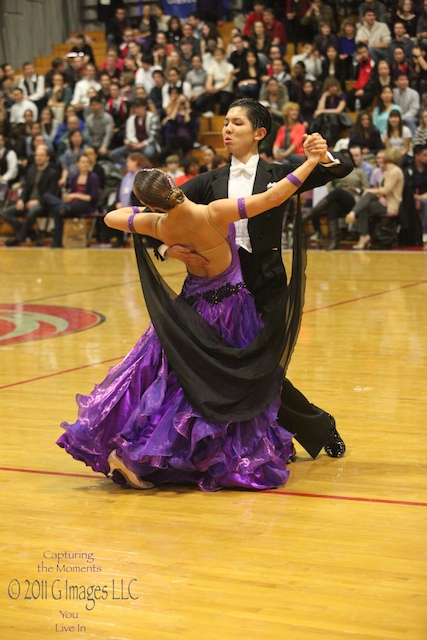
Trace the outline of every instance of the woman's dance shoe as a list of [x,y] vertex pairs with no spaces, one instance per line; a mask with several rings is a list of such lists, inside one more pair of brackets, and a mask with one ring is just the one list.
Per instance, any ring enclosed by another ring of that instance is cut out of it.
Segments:
[[328,456],[337,458],[344,456],[346,449],[345,443],[340,436],[336,428],[335,419],[330,414],[329,419],[330,417],[331,428],[329,437],[327,442],[324,448]]
[[358,243],[352,246],[353,250],[364,250],[369,248],[371,239],[369,235],[361,242],[359,239],[359,243]]
[[137,475],[127,468],[121,459],[117,455],[116,451],[114,449],[108,457],[108,461],[110,469],[109,477],[118,484],[124,484],[120,481],[120,477],[125,480],[125,482],[135,489],[149,489],[154,487],[154,484],[150,482],[141,480]]

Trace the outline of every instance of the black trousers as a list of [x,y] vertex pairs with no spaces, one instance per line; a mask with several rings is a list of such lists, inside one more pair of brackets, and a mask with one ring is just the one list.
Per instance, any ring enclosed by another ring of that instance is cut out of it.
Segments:
[[[320,408],[310,403],[304,395],[292,385],[288,379],[284,378],[281,397],[281,404],[278,416],[279,423],[289,431],[295,434],[295,439],[314,459],[327,442],[331,428],[331,419],[329,414]],[[286,274],[281,257],[280,251],[269,251],[252,254],[240,247],[239,254],[244,280],[248,288],[254,295],[257,307],[261,308],[264,302],[272,293],[272,288],[286,286]]]

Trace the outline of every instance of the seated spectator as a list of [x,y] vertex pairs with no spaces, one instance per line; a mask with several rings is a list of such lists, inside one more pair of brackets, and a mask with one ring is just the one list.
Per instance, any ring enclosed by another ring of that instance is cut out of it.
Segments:
[[385,165],[383,185],[381,187],[368,189],[345,218],[346,222],[357,230],[360,235],[358,243],[353,245],[353,249],[362,250],[369,248],[371,238],[370,233],[370,224],[372,218],[377,218],[381,216],[397,216],[402,198],[404,182],[404,178],[403,173],[400,167],[401,159],[400,153],[395,149],[387,149],[384,156]]
[[349,147],[360,147],[364,155],[376,155],[378,151],[384,147],[379,130],[374,126],[370,112],[363,110],[358,113],[355,125],[349,141]]
[[237,93],[239,97],[249,97],[258,100],[262,82],[266,75],[266,69],[260,62],[258,55],[254,50],[248,49],[246,53],[245,60],[240,70],[236,75],[237,87]]
[[372,80],[373,72],[376,66],[375,61],[371,57],[367,46],[364,42],[359,42],[356,47],[356,64],[353,75],[355,81],[353,89],[347,93],[347,103],[348,107],[352,112],[356,109],[368,109],[371,105],[375,95],[375,91]]
[[182,32],[181,23],[179,17],[175,16],[170,16],[168,23],[168,27],[166,31],[166,36],[168,43],[172,44],[176,47],[178,45],[180,40],[182,37]]
[[405,59],[409,64],[412,59],[412,53],[414,46],[413,42],[406,31],[405,27],[403,23],[399,21],[393,25],[394,37],[391,42],[389,48],[387,52],[388,56],[388,61],[392,64],[394,57],[394,51],[396,47],[400,47],[404,50],[405,54]]
[[416,145],[414,148],[414,162],[407,168],[406,173],[409,179],[411,191],[414,195],[416,209],[421,216],[422,230],[422,242],[427,245],[427,145]]
[[405,51],[402,46],[399,45],[394,48],[392,59],[391,70],[392,77],[394,82],[400,73],[406,73],[411,80],[414,75],[414,68],[412,62],[408,62],[405,57]]
[[[36,217],[45,214],[45,209],[43,203],[43,199],[46,194],[56,194],[58,189],[57,183],[58,179],[58,175],[56,171],[49,163],[49,153],[47,147],[43,146],[39,146],[35,152],[34,163],[29,168],[25,178],[23,188],[20,196],[15,205],[6,209],[2,212],[2,216],[7,223],[15,229],[15,237],[5,241],[6,246],[16,246],[25,241],[28,236],[32,235],[33,227]],[[24,218],[23,222],[20,218]]]
[[182,59],[181,52],[175,49],[173,49],[168,53],[167,57],[165,71],[167,77],[169,70],[174,68],[179,70],[180,76],[184,81],[187,72],[187,68]]
[[[193,26],[187,22],[182,25],[183,40],[185,39],[187,42],[191,42],[192,46],[193,55],[201,55],[200,46],[200,39],[196,37],[195,38]],[[233,33],[231,33],[231,38],[233,37]]]
[[374,108],[373,113],[373,122],[379,131],[381,136],[383,136],[386,130],[389,116],[392,110],[397,110],[401,113],[401,108],[393,102],[393,93],[391,87],[384,87],[381,92],[377,104]]
[[84,64],[90,63],[95,65],[95,60],[93,51],[91,46],[86,42],[86,38],[83,34],[79,34],[74,37],[74,45],[71,50],[72,53],[83,54]]
[[349,19],[345,19],[342,23],[340,33],[338,39],[338,46],[339,58],[344,64],[346,80],[351,79],[352,68],[353,64],[353,59],[356,53],[356,43],[355,39],[356,29],[354,22]]
[[206,85],[208,75],[202,64],[202,58],[198,55],[194,55],[192,59],[192,64],[186,75],[186,82],[188,82],[190,86],[190,99],[193,109],[201,114],[207,110],[205,97],[207,92]]
[[313,41],[314,47],[322,61],[326,58],[327,49],[331,46],[338,50],[338,40],[336,35],[331,32],[331,28],[329,24],[321,21],[320,26],[320,33],[316,35]]
[[264,61],[266,61],[270,48],[273,42],[273,38],[267,34],[266,28],[262,20],[258,20],[253,23],[251,29],[251,33],[249,39],[249,47],[255,51],[259,54],[263,54],[264,58]]
[[286,83],[290,81],[291,79],[290,73],[289,73],[287,64],[281,59],[276,59],[271,62],[270,68],[267,72],[270,77],[275,77],[280,85],[286,88]]
[[421,111],[419,123],[415,131],[413,138],[413,143],[414,147],[420,145],[427,145],[427,108],[425,108]]
[[[237,72],[240,69],[244,59],[247,46],[241,34],[238,33],[232,37],[231,43],[227,49],[227,56],[230,63],[231,63]],[[229,47],[231,47],[231,51],[229,51]]]
[[122,41],[120,45],[117,50],[120,58],[123,60],[129,55],[129,44],[134,41],[135,38],[134,29],[130,27],[125,29],[122,35]]
[[301,19],[301,25],[304,30],[304,34],[307,40],[313,41],[315,35],[320,32],[320,24],[321,22],[329,24],[333,33],[336,33],[336,25],[333,11],[331,7],[323,3],[323,0],[312,0],[308,9]]
[[185,67],[187,73],[189,68],[191,67],[191,61],[194,54],[194,50],[193,43],[191,39],[187,39],[184,37],[180,40],[179,47],[179,52],[181,56],[182,63]]
[[89,160],[89,170],[95,172],[98,177],[100,189],[101,191],[105,188],[106,184],[106,176],[103,167],[98,160],[98,155],[96,149],[92,146],[87,146],[85,149],[85,153]]
[[391,42],[391,34],[386,22],[380,22],[376,20],[375,12],[370,7],[364,10],[363,23],[357,30],[356,35],[356,42],[363,42],[369,47],[369,55],[376,61],[385,57],[388,48]]
[[88,92],[90,88],[94,88],[96,92],[100,91],[101,87],[100,83],[96,79],[96,67],[92,64],[87,64],[85,67],[85,74],[84,78],[78,81],[75,86],[73,96],[71,103],[75,108],[77,112],[82,112],[86,106],[89,106],[89,101]]
[[179,94],[168,116],[163,129],[163,150],[161,158],[165,158],[172,153],[177,154],[182,157],[193,148],[200,125],[196,113],[192,110],[190,101],[183,94]]
[[360,3],[359,10],[359,23],[363,24],[365,13],[368,9],[374,12],[376,20],[380,22],[387,23],[388,19],[386,6],[378,0],[367,0]]
[[260,98],[261,102],[267,102],[272,114],[281,117],[282,111],[285,104],[290,101],[287,88],[279,83],[275,76],[272,76],[266,83],[264,88],[261,93]]
[[230,63],[226,61],[224,49],[217,47],[214,52],[214,59],[209,68],[207,81],[206,85],[207,93],[209,97],[209,104],[208,113],[214,113],[214,104],[219,103],[220,107],[220,114],[225,115],[233,99],[233,78],[234,68]]
[[[364,191],[369,188],[369,183],[365,173],[362,169],[354,166],[354,168],[348,175],[341,179],[332,181],[328,185],[329,193],[314,207],[306,214],[303,217],[304,222],[309,220],[313,221],[320,216],[327,215],[328,231],[328,243],[325,250],[330,251],[339,249],[339,219],[344,217],[352,210]],[[348,150],[344,150],[342,153],[351,159],[353,158]]]
[[86,147],[82,132],[78,129],[76,129],[69,135],[69,147],[59,158],[62,170],[60,178],[58,182],[58,186],[65,187],[71,178],[78,174],[78,161],[81,155],[85,153]]
[[3,66],[5,76],[2,83],[2,88],[6,99],[9,105],[13,99],[13,91],[18,85],[21,79],[20,75],[16,74],[14,67],[10,63],[5,63]]
[[371,163],[364,160],[364,155],[360,146],[349,146],[349,150],[351,154],[353,162],[356,167],[360,168],[364,171],[366,175],[368,180],[369,180],[373,170],[373,167]]
[[0,132],[0,207],[2,207],[9,187],[11,186],[18,176],[18,158],[15,151],[6,145],[5,136]]
[[194,11],[188,15],[187,22],[190,23],[193,28],[194,33],[195,37],[201,40],[202,38],[202,30],[204,22],[201,15],[198,11]]
[[7,111],[4,106],[0,104],[0,134],[4,136],[6,139],[9,135],[10,128]]
[[120,167],[124,167],[126,163],[126,159],[129,154],[134,151],[142,152],[151,162],[160,150],[158,142],[158,138],[160,130],[160,124],[158,116],[149,111],[147,101],[142,99],[136,99],[134,105],[135,113],[127,118],[124,146],[118,148],[111,151],[110,155],[114,163]]
[[426,47],[414,47],[412,54],[413,55],[412,62],[413,76],[411,82],[412,88],[416,89],[422,97],[427,91],[427,72]]
[[[131,41],[128,46],[129,52],[127,56],[124,60],[124,70],[132,68],[136,72],[142,65],[142,59],[143,53],[140,44],[136,41]],[[133,61],[133,64],[130,68],[129,61]]]
[[76,114],[70,114],[67,118],[63,125],[59,127],[55,140],[57,147],[58,155],[61,156],[66,150],[70,148],[70,135],[76,130],[80,130],[82,134],[85,144],[90,144],[90,139],[87,133],[86,124],[78,118]]
[[346,85],[346,72],[345,65],[339,57],[338,50],[335,45],[329,45],[326,50],[326,56],[324,60],[322,60],[322,71],[319,77],[319,82],[323,82],[330,76],[335,77],[343,89]]
[[184,174],[176,179],[175,184],[178,188],[199,174],[200,165],[198,159],[194,157],[189,156],[189,157],[184,158],[183,163]]
[[119,146],[123,145],[125,124],[129,113],[127,100],[121,95],[120,87],[118,83],[112,82],[110,88],[110,95],[104,106],[105,110],[113,119],[113,134],[110,145],[111,148],[116,148]]
[[369,182],[370,187],[380,187],[382,183],[384,178],[385,160],[384,161],[385,154],[385,150],[379,150],[375,155],[377,166],[373,170],[370,177]]
[[47,99],[47,105],[52,111],[56,120],[61,124],[64,120],[65,110],[66,106],[70,104],[72,99],[73,93],[69,86],[64,86],[64,79],[62,73],[55,73],[52,77],[52,88],[48,90],[46,95]]
[[62,238],[65,218],[77,218],[83,215],[87,215],[95,212],[100,191],[98,175],[90,170],[90,163],[88,158],[85,154],[81,154],[77,164],[78,168],[78,173],[71,178],[69,190],[61,198],[49,193],[44,196],[43,201],[53,215],[55,224],[53,237],[52,248],[58,248],[62,247]]
[[100,69],[101,73],[105,73],[109,76],[110,80],[119,80],[124,68],[124,64],[123,59],[119,57],[115,48],[110,48],[107,52],[106,58],[101,65]]
[[207,44],[209,40],[215,40],[215,47],[224,50],[224,58],[225,56],[225,51],[223,41],[217,28],[215,24],[207,22],[203,25],[202,32],[202,38],[200,44],[200,48],[202,56],[207,52]]
[[153,10],[157,28],[157,32],[156,33],[160,31],[165,32],[167,31],[169,22],[170,16],[165,14],[165,12],[161,2],[157,2],[154,6]]
[[282,163],[287,160],[295,164],[301,164],[304,160],[303,137],[306,132],[304,125],[299,120],[300,106],[294,102],[289,102],[283,107],[282,114],[284,124],[278,130],[273,147],[273,156],[276,161]]
[[163,99],[162,90],[166,80],[164,73],[162,69],[157,69],[153,71],[153,87],[150,92],[148,96],[148,101],[154,104],[156,111],[160,118],[164,117],[163,116]]
[[34,116],[32,109],[26,109],[23,115],[23,120],[25,121],[21,125],[22,132],[24,136],[30,136],[34,135],[33,130],[33,124],[38,121]]
[[103,156],[107,155],[114,131],[114,121],[111,115],[104,110],[102,100],[97,96],[95,96],[90,99],[90,109],[91,113],[86,117],[86,125],[88,134],[92,145],[96,148],[99,155]]
[[325,81],[322,88],[322,94],[315,112],[313,121],[310,126],[310,131],[322,131],[322,135],[327,141],[329,146],[333,147],[338,139],[341,131],[350,126],[352,127],[352,121],[347,122],[344,118],[344,114],[346,107],[346,99],[341,87],[337,79],[333,77],[328,77]]
[[211,146],[207,146],[203,148],[203,163],[200,167],[200,173],[204,173],[213,169],[213,162],[216,155],[215,149]]
[[[63,77],[64,86],[69,86],[73,84],[73,75],[66,65],[64,60],[59,57],[52,59],[51,68],[45,75],[45,92],[47,93],[53,86],[53,78],[55,74],[59,74]],[[72,96],[72,89],[71,94]]]
[[25,120],[24,115],[26,111],[30,111],[34,122],[38,117],[38,108],[32,101],[24,97],[23,91],[20,87],[15,87],[12,92],[12,97],[13,103],[10,110],[9,122],[12,124],[25,124]]
[[297,101],[300,106],[300,119],[307,130],[314,117],[314,114],[317,108],[319,98],[316,84],[311,80],[305,80],[300,89],[297,96]]
[[153,56],[150,54],[144,54],[141,59],[141,65],[137,71],[135,77],[135,86],[143,86],[147,94],[148,95],[151,90],[154,86],[153,72],[155,69]]
[[375,95],[379,95],[384,87],[393,87],[393,79],[391,73],[391,69],[389,63],[385,60],[380,60],[377,65],[373,75],[370,82],[369,86],[370,88],[371,84],[375,92]]
[[401,73],[396,77],[396,88],[393,89],[393,97],[394,101],[401,109],[403,122],[410,130],[412,135],[414,135],[419,116],[420,106],[420,97],[417,91],[409,87],[409,79],[407,74]]
[[258,150],[259,154],[262,158],[270,163],[274,161],[273,152],[273,148],[279,128],[283,125],[283,120],[282,116],[272,112],[268,102],[260,102],[267,110],[271,116],[271,129],[269,133],[261,140],[258,146]]
[[183,93],[189,100],[191,97],[191,88],[190,84],[186,81],[182,79],[181,74],[178,68],[172,67],[167,73],[167,82],[163,85],[162,90],[162,109],[165,110],[168,105],[170,100],[170,96],[172,89],[177,89],[181,93]]
[[36,74],[34,64],[31,62],[24,62],[23,69],[24,74],[18,85],[23,91],[24,97],[36,104],[39,110],[45,103],[45,83],[44,76]]
[[185,173],[180,169],[180,156],[176,154],[172,154],[166,158],[166,171],[174,181]]
[[243,31],[243,35],[249,38],[251,34],[253,24],[258,21],[263,21],[263,12],[265,8],[266,4],[264,0],[254,0],[253,5],[253,11],[247,15]]
[[108,44],[114,46],[118,49],[122,43],[124,34],[127,29],[131,28],[131,22],[126,15],[126,7],[122,6],[117,6],[114,16],[106,25],[106,39]]
[[393,148],[397,149],[400,153],[402,157],[402,163],[403,165],[407,163],[407,156],[412,156],[411,141],[412,135],[409,127],[403,124],[402,114],[396,110],[391,110],[389,116],[386,130],[383,136],[383,140],[386,149]]
[[[297,102],[303,86],[307,79],[312,79],[307,77],[305,70],[305,66],[303,62],[297,62],[292,69],[291,75],[291,79],[285,83],[288,90],[289,98],[292,102]],[[315,84],[315,79],[311,81]]]
[[59,123],[54,117],[53,111],[47,106],[42,109],[40,116],[41,132],[48,140],[48,147],[53,148],[56,135],[59,128]]
[[144,3],[142,7],[142,15],[138,25],[138,27],[141,33],[149,33],[155,37],[158,29],[158,25],[156,20],[154,16],[151,11],[152,6],[151,3]]
[[294,53],[297,54],[298,44],[303,38],[304,29],[301,24],[302,17],[303,17],[309,8],[310,0],[286,0],[285,13],[285,21],[286,31],[288,38],[294,45]]
[[316,80],[320,76],[322,69],[320,59],[311,42],[305,42],[302,47],[302,53],[292,56],[291,63],[291,68],[294,68],[298,62],[303,62],[305,69],[307,79]]
[[398,2],[396,11],[392,19],[392,24],[399,22],[403,24],[407,33],[410,38],[416,38],[417,28],[417,16],[414,10],[414,3],[410,0],[399,0]]

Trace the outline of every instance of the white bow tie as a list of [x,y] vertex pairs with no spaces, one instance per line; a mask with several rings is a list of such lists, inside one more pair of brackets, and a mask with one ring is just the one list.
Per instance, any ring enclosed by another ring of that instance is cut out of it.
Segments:
[[256,167],[251,165],[239,164],[240,165],[235,165],[230,167],[230,177],[232,178],[236,178],[242,176],[240,175],[245,175],[246,177],[250,177],[254,174]]

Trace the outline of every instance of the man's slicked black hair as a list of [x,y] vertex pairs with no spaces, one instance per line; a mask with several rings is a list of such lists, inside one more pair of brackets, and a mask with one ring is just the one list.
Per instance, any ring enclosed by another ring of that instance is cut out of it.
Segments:
[[242,98],[236,100],[230,105],[229,109],[236,107],[240,107],[244,109],[248,118],[252,125],[254,130],[261,128],[265,128],[267,132],[267,136],[270,133],[272,125],[271,116],[267,109],[256,100],[252,98]]

